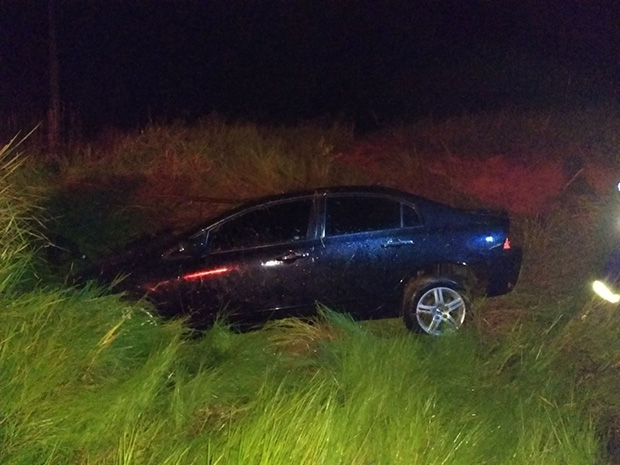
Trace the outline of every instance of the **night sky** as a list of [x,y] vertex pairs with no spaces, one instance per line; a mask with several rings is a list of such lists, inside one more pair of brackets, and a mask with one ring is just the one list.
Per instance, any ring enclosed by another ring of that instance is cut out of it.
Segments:
[[[361,0],[98,0],[57,0],[62,102],[65,114],[80,122],[86,132],[111,126],[130,127],[152,121],[177,119],[192,120],[213,112],[234,118],[286,124],[313,118],[337,118],[351,121],[361,128],[430,115],[438,116],[510,106],[529,107],[563,107],[614,102],[618,98],[620,73],[620,0],[525,0],[519,1],[485,0],[379,1]],[[47,0],[0,0],[0,114],[17,119],[43,116],[48,101],[47,40]]]

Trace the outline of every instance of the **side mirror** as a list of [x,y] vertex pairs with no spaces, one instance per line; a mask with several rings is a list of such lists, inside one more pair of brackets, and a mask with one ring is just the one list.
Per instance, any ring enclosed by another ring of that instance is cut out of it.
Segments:
[[174,260],[188,258],[196,256],[200,250],[195,244],[189,241],[182,240],[163,254],[162,258],[166,260]]
[[195,245],[188,241],[182,241],[177,244],[177,254],[185,256],[192,255],[196,252],[196,248]]

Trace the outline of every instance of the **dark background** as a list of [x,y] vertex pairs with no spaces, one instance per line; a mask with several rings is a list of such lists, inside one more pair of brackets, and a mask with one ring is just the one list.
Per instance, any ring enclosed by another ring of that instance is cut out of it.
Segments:
[[[180,119],[189,121],[215,111],[228,117],[286,124],[314,118],[338,118],[354,122],[359,130],[433,114],[437,116],[509,106],[566,108],[573,106],[617,103],[620,73],[620,0],[503,1],[497,0],[372,1],[368,0],[111,0],[101,1],[57,0],[61,90],[65,125],[78,125],[86,135],[107,127],[131,128],[153,121]],[[14,124],[43,119],[48,102],[47,0],[0,1],[0,116]]]

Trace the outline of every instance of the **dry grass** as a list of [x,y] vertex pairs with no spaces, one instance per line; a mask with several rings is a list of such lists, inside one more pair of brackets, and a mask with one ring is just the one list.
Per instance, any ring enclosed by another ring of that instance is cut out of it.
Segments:
[[[186,226],[252,197],[295,189],[333,184],[374,183],[393,186],[460,207],[504,208],[511,213],[515,238],[526,250],[520,289],[558,289],[562,292],[583,281],[600,260],[604,216],[610,213],[608,196],[620,174],[620,119],[608,107],[567,113],[506,110],[493,113],[466,115],[441,121],[426,120],[386,130],[361,140],[354,140],[350,126],[336,124],[326,128],[310,125],[285,128],[263,127],[246,123],[229,123],[213,117],[191,127],[152,125],[137,134],[110,133],[95,144],[84,145],[59,161],[59,173],[53,181],[59,216],[64,215],[66,228],[76,241],[86,236],[90,242],[97,242],[92,232],[106,231],[114,233],[114,244],[141,231]],[[80,214],[71,220],[69,204]]]
[[555,202],[577,178],[581,178],[592,192],[599,194],[611,191],[619,174],[620,136],[620,120],[611,108],[596,108],[568,113],[552,112],[526,112],[515,110],[504,110],[494,113],[468,114],[442,121],[425,120],[411,125],[388,129],[356,145],[353,150],[345,154],[344,160],[363,168],[366,175],[374,181],[379,181],[436,199],[465,206],[482,205],[503,208],[515,214],[535,215],[555,209]]
[[354,170],[341,168],[337,161],[341,150],[352,142],[352,129],[343,125],[321,128],[310,125],[287,128],[270,128],[247,123],[227,123],[217,118],[210,118],[191,127],[180,125],[150,125],[138,134],[110,133],[96,142],[78,147],[59,161],[59,174],[54,182],[67,192],[100,190],[125,197],[125,203],[148,217],[153,226],[181,225],[193,222],[252,197],[323,185],[354,182],[358,179]]

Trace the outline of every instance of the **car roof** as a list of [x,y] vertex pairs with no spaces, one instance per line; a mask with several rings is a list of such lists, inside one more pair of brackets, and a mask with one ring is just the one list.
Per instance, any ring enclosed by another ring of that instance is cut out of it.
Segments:
[[390,196],[402,201],[414,203],[418,207],[424,209],[428,208],[451,209],[449,206],[400,190],[378,185],[340,185],[338,186],[332,186],[286,192],[284,193],[253,198],[239,204],[235,207],[226,210],[189,230],[195,232],[212,226],[218,223],[224,219],[235,215],[243,211],[264,205],[269,203],[323,195],[336,194],[362,194],[383,195]]
[[282,200],[287,200],[296,198],[320,195],[339,194],[365,194],[386,195],[398,197],[404,200],[415,201],[421,201],[429,203],[435,203],[435,202],[405,191],[378,185],[341,185],[337,186],[332,186],[286,192],[281,194],[271,195],[249,200],[248,202],[244,202],[243,207],[270,202]]

